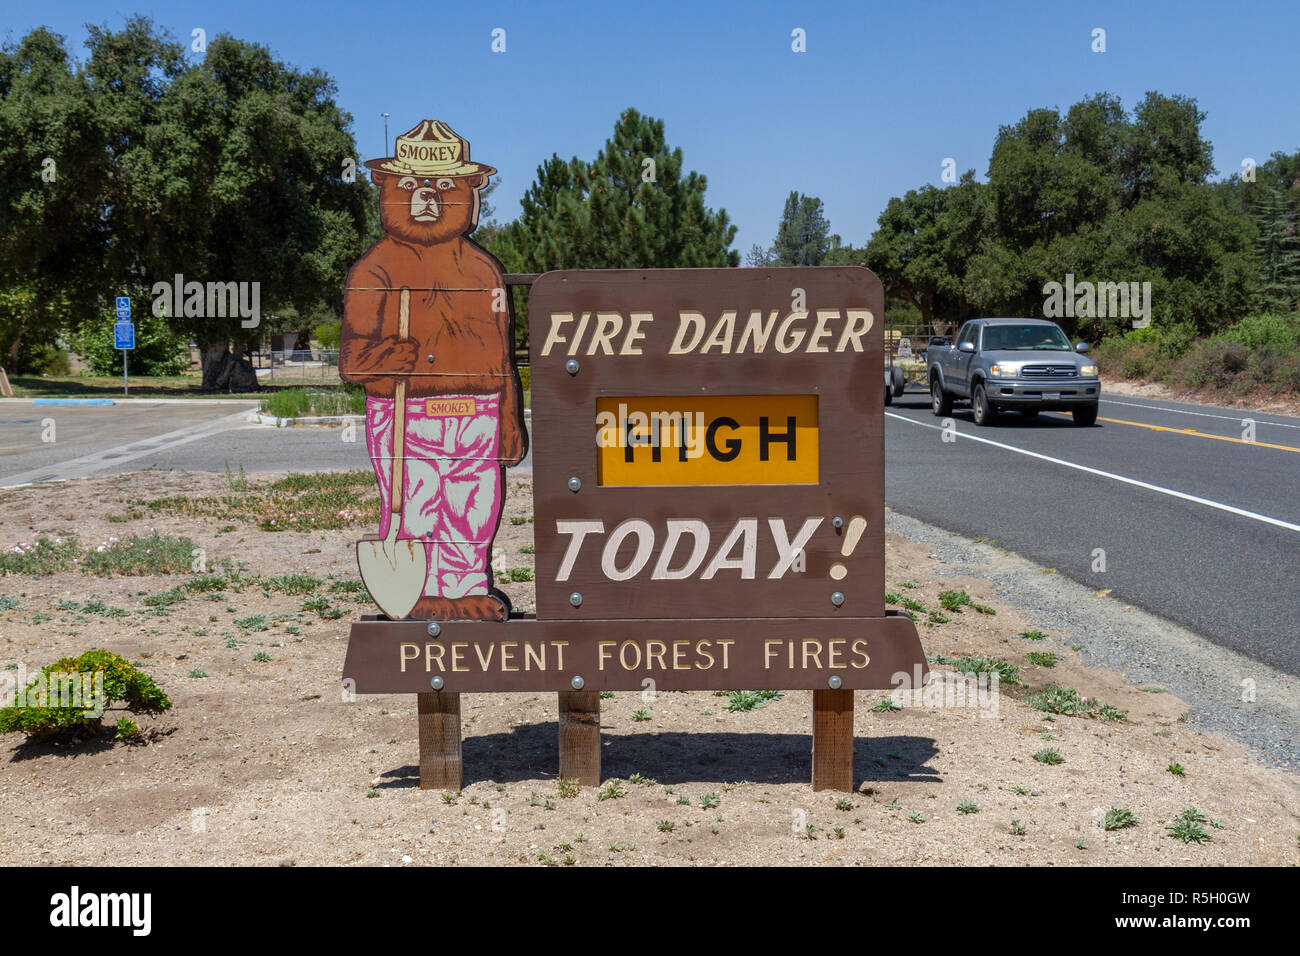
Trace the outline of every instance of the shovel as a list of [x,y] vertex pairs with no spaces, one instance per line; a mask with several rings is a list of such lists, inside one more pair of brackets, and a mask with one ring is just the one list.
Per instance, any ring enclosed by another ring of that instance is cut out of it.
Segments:
[[[398,539],[404,495],[404,466],[406,418],[406,381],[404,377],[396,383],[394,399],[393,453],[388,528],[387,536],[383,539],[371,538],[356,542],[357,558],[361,578],[373,600],[390,620],[399,620],[407,617],[423,594],[428,572],[428,556],[423,542],[418,539]],[[409,332],[410,290],[402,289],[400,298],[399,337],[406,338]]]

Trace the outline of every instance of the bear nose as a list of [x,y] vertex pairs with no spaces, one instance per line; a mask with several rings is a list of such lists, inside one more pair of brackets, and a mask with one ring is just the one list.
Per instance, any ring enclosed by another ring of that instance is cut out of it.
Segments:
[[415,198],[422,202],[427,202],[435,199],[437,195],[436,191],[430,188],[421,188],[416,190]]

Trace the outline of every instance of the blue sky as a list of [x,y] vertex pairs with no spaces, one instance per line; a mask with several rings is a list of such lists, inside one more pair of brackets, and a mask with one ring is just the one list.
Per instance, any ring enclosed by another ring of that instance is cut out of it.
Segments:
[[[996,129],[1038,106],[1065,108],[1086,95],[1108,90],[1130,108],[1150,89],[1193,96],[1208,115],[1204,127],[1221,173],[1239,169],[1242,158],[1300,149],[1300,87],[1295,78],[1300,3],[998,3],[602,2],[588,7],[550,3],[303,3],[251,0],[161,3],[151,0],[37,3],[1,0],[0,39],[15,40],[37,24],[62,32],[80,57],[87,21],[119,28],[130,14],[143,13],[187,43],[195,27],[263,43],[286,63],[322,69],[334,77],[365,159],[384,154],[383,111],[391,113],[389,139],[427,117],[443,119],[471,142],[473,157],[500,169],[503,181],[493,198],[501,218],[511,218],[539,163],[552,153],[592,159],[628,105],[665,120],[670,144],[683,148],[687,166],[708,176],[708,204],[726,208],[739,230],[733,248],[771,243],[785,196],[793,189],[822,197],[834,231],[853,244],[864,244],[889,197],[940,178],[944,157],[984,175]],[[806,30],[807,53],[791,51],[791,30]],[[1106,53],[1092,53],[1092,30],[1106,30]],[[491,52],[493,29],[505,29],[506,53]]]

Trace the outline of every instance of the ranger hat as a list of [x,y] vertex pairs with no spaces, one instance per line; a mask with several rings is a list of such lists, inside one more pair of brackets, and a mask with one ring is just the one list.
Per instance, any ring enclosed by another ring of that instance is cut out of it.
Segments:
[[438,120],[424,120],[412,130],[396,138],[394,157],[367,161],[363,164],[372,170],[386,174],[424,178],[445,177],[460,177],[495,174],[497,170],[489,166],[469,161],[469,143],[458,135],[446,124]]

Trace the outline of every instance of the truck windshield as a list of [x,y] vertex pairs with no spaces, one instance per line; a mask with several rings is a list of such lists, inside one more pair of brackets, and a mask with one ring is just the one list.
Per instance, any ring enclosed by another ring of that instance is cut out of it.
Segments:
[[983,347],[984,351],[1025,350],[1070,351],[1071,347],[1068,340],[1060,329],[1053,325],[1028,324],[1024,325],[1006,325],[1000,324],[986,326],[984,332]]

